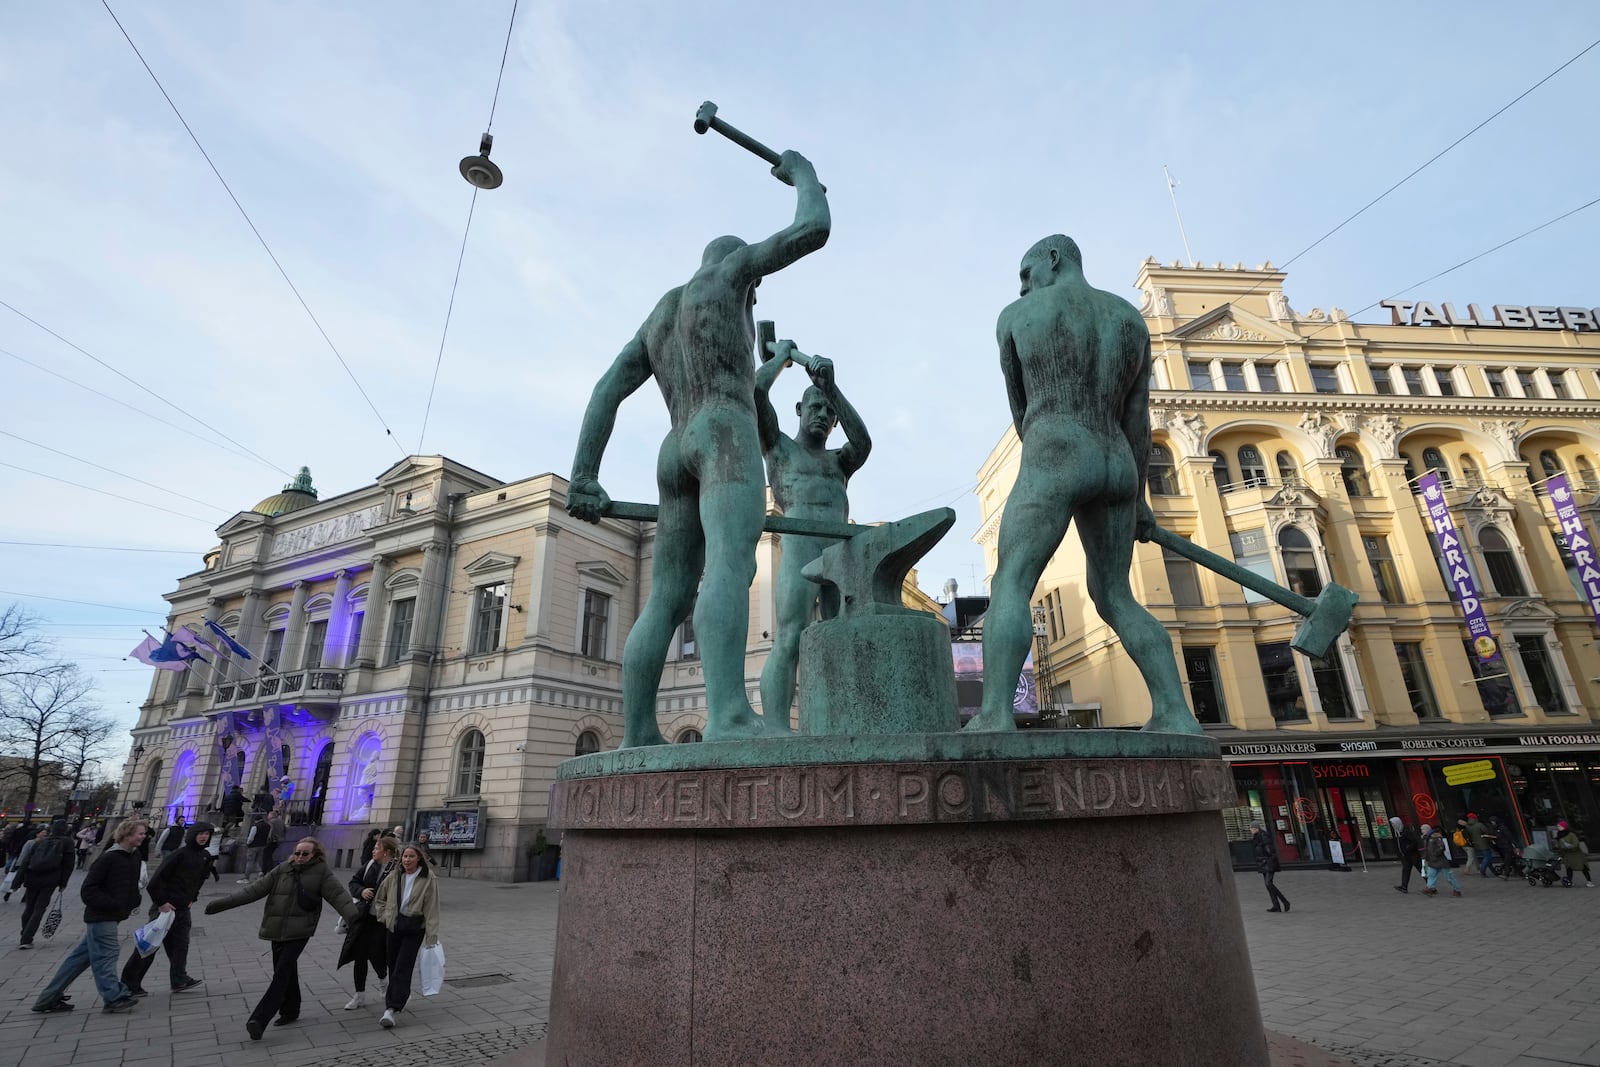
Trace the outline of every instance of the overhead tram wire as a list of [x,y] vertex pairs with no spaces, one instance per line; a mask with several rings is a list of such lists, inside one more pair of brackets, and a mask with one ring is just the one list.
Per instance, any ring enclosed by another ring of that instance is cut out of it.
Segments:
[[[1284,270],[1422,172],[1577,61],[1600,45],[1600,39],[1597,39],[1512,99],[1360,208],[1284,262],[1278,270]],[[1255,292],[1265,281],[1259,281],[1234,300]]]
[[50,542],[39,542],[8,540],[0,540],[0,546],[11,546],[79,550],[178,555],[191,556],[196,553],[192,550],[174,550],[125,546],[82,545]]
[[163,512],[194,521],[211,524],[212,520],[182,513],[151,503],[72,481],[67,479],[37,471],[4,461],[0,461],[0,466],[38,477],[57,482]]
[[404,457],[405,450],[388,426],[381,413],[300,292],[254,222],[222,175],[193,130],[110,6],[108,0],[102,0],[102,4],[208,165],[307,315],[382,427],[386,436],[391,440]]
[[[151,419],[213,447],[242,458],[254,459],[275,470],[287,474],[290,473],[253,453],[219,443],[199,434],[188,428],[129,404],[124,401],[71,378],[57,371],[34,362],[1,347],[0,353],[44,373],[51,375],[67,383],[125,408],[135,413]],[[179,407],[184,414],[190,414]]]
[[123,606],[77,600],[37,594],[32,594],[9,590],[0,589],[0,596],[15,597],[26,599],[42,600],[84,606],[103,608],[145,615],[164,620],[166,616],[164,612],[130,608]]
[[134,476],[113,469],[23,437],[0,428],[0,434],[29,445],[131,481],[196,504],[222,512],[229,510],[212,503],[197,499]]
[[[479,188],[475,185],[473,191],[459,251],[445,318],[419,436],[417,453],[421,454],[436,388],[456,296]],[[514,27],[516,14],[519,0],[513,0],[513,4],[485,135],[491,131]]]
[[1,298],[0,305],[46,333],[67,345],[137,388],[189,418],[223,440],[237,447],[273,469],[292,477],[289,472],[172,401],[145,386],[125,373]]

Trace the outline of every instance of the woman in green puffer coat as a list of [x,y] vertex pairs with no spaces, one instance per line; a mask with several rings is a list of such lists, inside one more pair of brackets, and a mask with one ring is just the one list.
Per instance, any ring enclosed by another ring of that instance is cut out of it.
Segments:
[[1557,823],[1557,834],[1552,843],[1554,848],[1560,855],[1565,868],[1565,875],[1562,881],[1563,886],[1571,887],[1576,872],[1582,872],[1587,887],[1593,887],[1586,853],[1583,844],[1578,835],[1564,819]]
[[272,943],[273,971],[271,982],[247,1020],[246,1027],[252,1040],[259,1040],[275,1014],[278,1026],[296,1021],[301,1009],[301,993],[298,981],[297,960],[317,928],[324,900],[331,905],[350,923],[354,923],[361,914],[339,878],[330,870],[321,842],[309,837],[298,840],[289,858],[232,895],[206,904],[206,914],[213,914],[266,898],[266,904],[258,937]]

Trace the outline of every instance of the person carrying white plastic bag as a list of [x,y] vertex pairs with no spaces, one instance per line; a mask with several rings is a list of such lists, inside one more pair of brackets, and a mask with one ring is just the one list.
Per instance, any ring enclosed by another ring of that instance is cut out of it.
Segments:
[[441,943],[436,943],[422,949],[420,955],[420,989],[423,997],[430,997],[438,994],[441,990],[444,982],[445,968],[445,954]]
[[134,937],[135,946],[140,956],[148,958],[156,952],[175,921],[175,914],[171,909],[160,911],[156,918],[135,930]]
[[[385,993],[385,1011],[380,1021],[381,1026],[392,1029],[396,1024],[396,1015],[405,1009],[411,993],[412,973],[420,952],[438,946],[440,929],[438,880],[421,844],[409,844],[402,849],[398,866],[383,879],[374,898],[373,913],[388,930],[387,949],[389,983]],[[443,957],[442,948],[437,955],[439,978],[442,984]]]

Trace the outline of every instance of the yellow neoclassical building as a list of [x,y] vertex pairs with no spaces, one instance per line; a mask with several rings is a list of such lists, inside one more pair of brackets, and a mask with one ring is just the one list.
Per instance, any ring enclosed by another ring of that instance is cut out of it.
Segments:
[[[1356,323],[1338,308],[1295,311],[1284,294],[1284,273],[1273,268],[1165,266],[1147,259],[1136,280],[1152,339],[1150,500],[1162,526],[1308,596],[1334,581],[1360,594],[1351,628],[1324,662],[1291,651],[1296,615],[1156,545],[1139,545],[1131,574],[1135,592],[1167,626],[1194,711],[1233,764],[1241,800],[1230,827],[1242,850],[1251,820],[1272,826],[1285,859],[1324,864],[1393,856],[1386,817],[1451,825],[1466,811],[1505,819],[1514,836],[1536,836],[1562,818],[1600,834],[1600,628],[1584,586],[1585,534],[1570,546],[1546,483],[1564,476],[1589,535],[1600,527],[1600,310],[1424,300],[1384,303],[1385,324]],[[1035,591],[1036,661],[1049,702],[1109,726],[1138,726],[1150,712],[1140,674],[1087,600],[1083,551],[1070,530]],[[1009,429],[979,470],[980,543],[992,575],[1004,503],[1020,462],[1019,441]],[[1472,654],[1460,593],[1462,567],[1478,591],[1485,621],[1502,655],[1487,662]],[[1448,569],[1429,503],[1446,504],[1453,524]],[[1436,501],[1422,497],[1430,470],[1440,482]]]

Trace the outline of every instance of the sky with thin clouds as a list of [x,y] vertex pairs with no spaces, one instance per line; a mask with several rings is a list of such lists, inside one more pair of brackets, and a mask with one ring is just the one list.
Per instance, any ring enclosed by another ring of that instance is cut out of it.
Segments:
[[[753,155],[690,126],[702,99],[760,141],[806,153],[828,188],[835,229],[827,247],[763,283],[756,312],[809,352],[826,354],[874,437],[873,456],[851,485],[854,517],[882,521],[949,504],[959,522],[919,568],[925,590],[982,588],[975,473],[1008,424],[992,324],[1016,292],[1017,260],[1038,237],[1065,231],[1081,243],[1090,281],[1131,298],[1139,262],[1184,255],[1161,166],[1170,165],[1194,255],[1204,262],[1282,263],[1600,37],[1600,11],[1588,3],[1550,3],[1511,18],[1502,4],[1010,4],[521,2],[493,127],[504,187],[479,194],[425,438],[419,436],[472,191],[455,170],[486,126],[510,2],[199,3],[114,0],[110,4],[370,398],[353,384],[100,3],[67,0],[0,7],[0,299],[103,361],[102,365],[3,307],[0,314],[0,541],[173,550],[176,554],[0,545],[0,601],[19,600],[97,681],[104,706],[131,727],[151,673],[122,656],[165,616],[161,599],[216,541],[215,528],[310,467],[324,497],[355,489],[419,446],[508,481],[568,468],[589,389],[664,291],[686,280],[712,236],[765,237],[791,220],[795,197]],[[1290,267],[1286,290],[1294,307],[1361,309],[1596,197],[1598,47]],[[1414,292],[1413,297],[1484,303],[1599,306],[1600,204]],[[624,405],[601,477],[615,499],[654,500],[654,451],[668,424],[658,393],[648,384]],[[782,412],[806,382],[792,369],[774,392]]]

